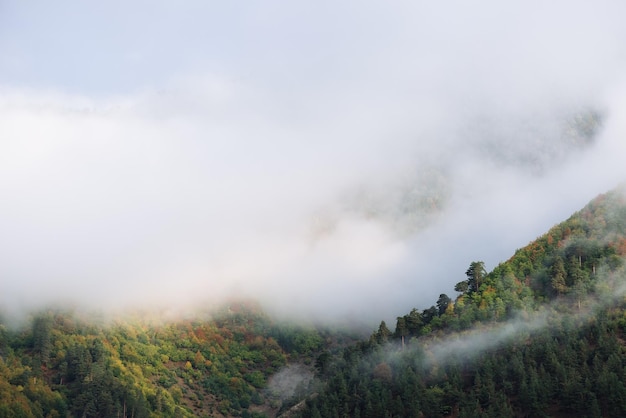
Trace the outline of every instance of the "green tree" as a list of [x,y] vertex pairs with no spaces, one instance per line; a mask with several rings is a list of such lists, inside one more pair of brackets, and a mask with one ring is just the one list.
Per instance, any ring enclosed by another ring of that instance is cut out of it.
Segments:
[[445,294],[440,294],[436,304],[437,305],[438,313],[439,315],[443,315],[446,311],[451,302],[451,299]]
[[408,315],[405,315],[405,321],[409,334],[413,336],[419,335],[420,330],[423,325],[422,317],[420,313],[417,309],[413,308]]
[[459,282],[455,285],[454,290],[458,292],[463,293],[467,292],[469,287],[469,284],[467,280],[466,280]]
[[34,318],[32,326],[33,344],[34,352],[38,354],[41,364],[46,364],[49,360],[50,353],[52,346],[52,338],[51,334],[52,328],[52,318],[48,315],[40,315]]
[[465,274],[468,278],[468,290],[471,294],[471,292],[477,292],[482,284],[487,273],[485,269],[484,262],[480,261],[476,261],[471,263],[468,269]]
[[382,344],[387,342],[392,335],[392,333],[388,328],[385,322],[386,321],[381,321],[381,322],[377,331],[374,335],[374,339],[377,343]]
[[394,337],[399,339],[403,337],[405,337],[409,335],[409,331],[406,322],[406,318],[404,317],[397,317],[396,328],[395,327]]
[[551,284],[553,289],[558,295],[562,295],[566,292],[567,288],[566,280],[567,274],[565,267],[565,263],[561,257],[556,257],[551,269]]

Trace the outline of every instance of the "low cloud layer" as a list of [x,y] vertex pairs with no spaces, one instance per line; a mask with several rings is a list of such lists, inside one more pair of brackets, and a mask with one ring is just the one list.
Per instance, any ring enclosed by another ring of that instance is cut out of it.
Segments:
[[[28,309],[46,303],[77,303],[99,308],[163,305],[177,308],[236,295],[259,298],[269,309],[296,317],[382,319],[432,304],[441,292],[451,292],[472,260],[484,260],[490,269],[591,199],[625,180],[626,125],[625,31],[619,17],[626,13],[621,2],[500,5],[494,2],[478,8],[406,4],[382,8],[370,3],[320,3],[307,9],[295,5],[251,4],[245,11],[191,2],[188,11],[156,3],[154,13],[171,30],[164,30],[135,9],[83,10],[82,18],[69,14],[70,2],[52,10],[30,13],[13,5],[0,19],[0,46],[7,52],[0,61],[0,293],[0,303],[8,310]],[[111,38],[103,28],[122,22]],[[53,20],[66,23],[58,33],[51,30]],[[46,38],[51,51],[37,42]],[[41,32],[26,31],[37,23]]]

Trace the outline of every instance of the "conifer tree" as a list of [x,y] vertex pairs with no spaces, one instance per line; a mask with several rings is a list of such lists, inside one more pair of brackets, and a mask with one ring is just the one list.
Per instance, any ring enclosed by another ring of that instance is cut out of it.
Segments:
[[468,290],[471,294],[471,292],[477,292],[480,288],[487,273],[483,261],[476,261],[471,263],[468,269],[465,274],[468,278]]

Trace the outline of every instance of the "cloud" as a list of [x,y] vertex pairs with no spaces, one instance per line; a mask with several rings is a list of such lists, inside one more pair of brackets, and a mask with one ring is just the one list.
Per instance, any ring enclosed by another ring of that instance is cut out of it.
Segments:
[[[433,303],[441,292],[450,292],[472,260],[485,260],[490,268],[596,196],[623,181],[624,90],[621,3],[606,2],[607,7],[578,3],[470,7],[459,2],[454,8],[407,3],[381,8],[372,3],[299,5],[253,4],[243,10],[191,2],[192,11],[156,3],[155,16],[172,26],[166,31],[131,5],[122,18],[111,9],[87,10],[82,24],[94,44],[79,43],[78,19],[63,14],[71,2],[47,12],[67,23],[58,33],[50,30],[53,19],[41,19],[17,7],[8,11],[0,42],[13,55],[0,63],[0,214],[0,302],[13,310],[56,301],[78,301],[97,308],[160,304],[183,306],[237,294],[261,299],[269,309],[296,317],[351,317],[374,321]],[[100,33],[109,23],[122,19],[125,23],[111,39]],[[49,35],[51,50],[44,52],[37,40]],[[36,23],[42,32],[25,31]]]

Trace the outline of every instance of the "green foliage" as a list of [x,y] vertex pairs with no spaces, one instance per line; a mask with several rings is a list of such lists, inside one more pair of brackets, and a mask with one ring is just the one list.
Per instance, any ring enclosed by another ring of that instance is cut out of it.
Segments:
[[487,273],[483,261],[478,261],[476,262],[472,262],[466,272],[468,287],[467,291],[471,293],[472,292],[477,292],[482,285],[485,277]]
[[360,344],[349,349],[350,355],[334,359],[334,372],[326,380],[327,387],[314,398],[308,400],[301,417],[328,416],[430,416],[473,416],[502,417],[525,416],[624,416],[626,412],[626,348],[623,342],[626,305],[618,305],[599,311],[596,320],[589,322],[582,317],[573,320],[568,316],[555,317],[550,326],[534,333],[531,339],[515,338],[503,345],[486,350],[469,362],[465,353],[458,358],[453,356],[442,361],[435,360],[428,348],[417,340],[412,341],[408,349],[379,349],[376,345]]
[[[86,321],[76,314],[49,311],[36,314],[23,329],[10,329],[0,323],[0,417],[97,417],[108,416],[162,417],[223,416],[260,417],[257,406],[275,402],[274,412],[281,406],[277,399],[265,399],[267,379],[291,359],[310,365],[318,376],[311,385],[315,394],[298,413],[303,417],[401,417],[626,416],[626,300],[613,295],[624,288],[626,245],[626,202],[622,190],[598,197],[585,208],[523,248],[488,273],[482,261],[471,262],[464,279],[453,288],[458,294],[454,300],[442,292],[435,305],[397,317],[394,332],[383,321],[369,339],[340,349],[335,336],[315,328],[274,323],[253,304],[232,304],[210,318],[172,321],[121,320],[106,324]],[[481,329],[485,338],[502,322],[517,318],[536,318],[540,308],[548,320],[544,329],[517,331],[497,346],[481,348],[481,341],[463,351],[444,350]],[[297,397],[282,406],[296,405],[307,391],[299,387]]]
[[299,355],[309,356],[319,351],[323,346],[323,339],[318,330],[311,327],[298,326],[291,324],[278,324],[271,329],[270,334],[287,353]]
[[[461,294],[453,302],[444,294],[440,295],[437,306],[398,317],[394,333],[385,332],[384,321],[368,341],[346,349],[342,357],[324,358],[318,377],[325,379],[326,388],[308,402],[301,417],[332,416],[383,416],[428,417],[445,416],[476,417],[553,416],[626,416],[626,300],[612,296],[623,291],[625,272],[623,261],[626,251],[626,204],[623,192],[619,190],[599,197],[582,210],[517,252],[511,259],[487,273],[482,262],[472,262],[466,272],[467,280],[458,283],[454,289]],[[480,349],[478,343],[475,354],[468,348],[461,352],[463,358],[441,355],[441,339],[456,333],[462,338],[466,329],[480,327],[488,338],[490,328],[495,323],[517,317],[532,317],[540,307],[550,319],[547,326],[535,332],[521,332],[490,349]],[[592,300],[596,307],[591,318],[586,313]]]
[[156,416],[207,416],[217,409],[228,415],[249,407],[253,398],[256,404],[264,403],[262,393],[268,375],[286,362],[286,355],[273,338],[264,333],[272,324],[260,311],[233,305],[231,310],[213,318],[202,321],[149,322],[144,320],[122,320],[106,325],[97,326],[69,313],[47,312],[34,317],[29,327],[19,330],[9,331],[3,326],[0,351],[0,416],[72,416],[95,417],[133,416],[138,418]]

